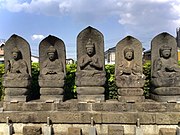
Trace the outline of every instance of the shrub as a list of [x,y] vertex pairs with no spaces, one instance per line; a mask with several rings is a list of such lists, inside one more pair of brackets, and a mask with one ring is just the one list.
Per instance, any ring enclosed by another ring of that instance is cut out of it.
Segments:
[[[64,88],[65,92],[64,94],[65,96],[65,100],[76,98],[77,96],[76,88],[75,83],[75,76],[77,65],[75,64],[71,64],[66,66],[66,73],[65,84]],[[105,66],[106,76],[106,86],[105,84],[106,94],[105,92],[106,99],[117,99],[117,88],[115,82],[115,74],[114,76],[115,70],[115,65],[107,65]],[[31,88],[30,95],[32,98],[33,99],[38,99],[40,96],[40,88],[38,84],[39,68],[39,64],[37,63],[32,63],[32,84]],[[150,85],[150,62],[148,62],[144,64],[143,68],[143,72],[146,76],[146,80],[144,88],[144,95],[147,97],[149,97]],[[4,64],[0,64],[0,99],[2,99],[4,94],[4,89],[2,85],[2,77],[4,73]]]

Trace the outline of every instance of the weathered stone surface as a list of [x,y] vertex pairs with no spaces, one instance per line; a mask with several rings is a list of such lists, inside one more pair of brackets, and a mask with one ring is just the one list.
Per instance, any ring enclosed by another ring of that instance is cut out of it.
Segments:
[[148,125],[152,124],[155,124],[156,122],[156,115],[154,113],[150,113],[141,112],[137,113],[137,117],[140,121],[140,125],[143,124],[150,124]]
[[58,102],[56,103],[61,102],[65,99],[62,99],[65,97],[62,95],[41,95],[40,97],[40,101],[51,102]]
[[[62,95],[64,91],[63,89],[64,83],[64,78],[66,74],[65,59],[66,61],[65,47],[64,42],[60,39],[54,36],[49,35],[49,36],[42,40],[39,46],[40,62],[40,67],[39,84],[41,88],[40,91],[41,96],[40,99],[45,101],[48,100],[58,100],[59,97],[61,101],[62,99]],[[50,95],[49,97],[47,96]]]
[[[151,73],[152,83],[154,86],[154,90],[151,91],[155,94],[151,96],[154,100],[161,101],[165,101],[171,100],[174,98],[175,101],[179,100],[179,98],[175,97],[170,98],[170,96],[174,96],[174,95],[178,96],[180,95],[179,90],[179,88],[174,88],[180,86],[180,69],[177,62],[177,45],[176,40],[174,37],[167,33],[162,33],[153,38],[153,39],[151,43],[151,62],[152,60]],[[165,95],[168,97],[155,96],[157,95]]]
[[26,95],[28,95],[28,89],[26,88],[6,88],[5,93],[5,95],[12,96]]
[[44,95],[62,95],[64,91],[63,88],[41,88],[40,91],[41,94]]
[[10,96],[6,95],[5,97],[4,95],[4,101],[6,101],[10,102],[8,101],[13,102],[25,102],[29,100],[29,99],[26,95],[18,96]]
[[143,94],[144,93],[142,88],[121,88],[119,89],[118,90],[118,94],[121,96],[129,96],[127,95],[132,96],[142,96]]
[[103,87],[77,87],[76,91],[77,89],[77,94],[82,95],[95,95],[104,94],[105,90]]
[[97,102],[101,102],[105,101],[105,95],[101,95],[103,94],[99,95],[101,94],[97,95],[93,94],[95,95],[78,95],[78,101],[81,102],[93,102],[91,103]]
[[132,105],[131,104],[121,103],[105,103],[101,102],[103,103],[94,103],[92,106],[93,111],[100,111],[115,112],[121,112],[132,111]]
[[142,127],[135,127],[135,135],[144,135],[143,132],[143,131]]
[[41,127],[33,126],[24,126],[23,129],[23,135],[41,135],[42,131]]
[[70,127],[69,129],[68,127],[68,135],[82,135],[82,131],[81,128],[74,127]]
[[52,131],[53,131],[52,125],[47,125],[43,127],[43,132],[42,130],[43,135],[52,135]]
[[[146,102],[142,103],[138,103],[134,104],[133,109],[134,107],[134,111],[143,112],[166,112],[167,110],[167,103],[163,103],[153,102]],[[171,108],[170,110],[172,111]]]
[[137,113],[102,113],[102,122],[105,123],[112,123],[110,124],[115,123],[117,123],[122,124],[129,123],[133,124],[131,123],[136,123],[136,119],[138,118],[137,115]]
[[175,124],[179,123],[180,119],[180,113],[178,112],[173,112],[169,113],[171,112],[167,112],[165,113],[157,113],[156,116],[156,123],[159,124]]
[[129,36],[127,36],[127,37],[120,41],[116,46],[116,63],[115,67],[116,85],[120,88],[128,88],[130,87],[137,88],[135,87],[140,88],[144,86],[144,82],[145,76],[143,75],[142,66],[142,46],[140,42],[141,41],[139,41],[133,37]]
[[172,128],[161,128],[159,131],[159,135],[176,135],[176,129]]
[[153,90],[152,89],[152,93],[154,93],[158,95],[168,95],[166,96],[171,95],[173,95],[171,96],[176,95],[180,95],[180,87],[160,87],[158,88],[157,88]]
[[180,95],[168,95],[170,96],[162,95],[158,95],[151,93],[150,96],[151,98],[157,101],[164,102],[175,101],[173,102],[180,101]]
[[108,135],[124,135],[124,127],[122,126],[108,126]]
[[[103,87],[105,83],[106,79],[106,75],[104,65],[104,41],[103,34],[101,33],[97,30],[89,26],[87,28],[80,32],[77,38],[77,63],[76,82],[77,88],[80,87],[93,87],[92,89],[95,87]],[[104,91],[104,90],[97,88],[98,89],[92,91],[85,89],[80,88],[80,89],[77,90],[79,91],[78,98],[79,100],[79,94],[80,95],[100,95],[105,92]],[[85,98],[81,98],[80,100],[82,100]],[[85,100],[88,101],[88,99]]]
[[[4,47],[5,68],[5,73],[3,76],[3,85],[5,88],[5,92],[6,96],[5,101],[19,100],[20,101],[26,101],[26,99],[28,95],[28,89],[31,84],[31,72],[30,47],[26,40],[14,34],[8,39],[5,46]],[[18,96],[22,96],[25,98],[18,98]],[[14,88],[16,92],[12,92]],[[8,97],[11,96],[10,98]]]
[[95,127],[93,126],[92,125],[89,129],[89,135],[97,135],[97,132]]
[[123,102],[141,102],[145,100],[145,97],[143,96],[138,96],[134,95],[136,96],[132,96],[126,95],[128,96],[118,96],[118,101]]

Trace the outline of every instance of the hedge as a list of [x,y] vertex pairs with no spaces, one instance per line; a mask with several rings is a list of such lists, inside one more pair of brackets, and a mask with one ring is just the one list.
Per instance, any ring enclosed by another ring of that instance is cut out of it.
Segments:
[[[65,88],[64,86],[65,94],[65,100],[72,99],[77,97],[76,87],[75,84],[75,80],[76,64],[66,65],[66,71]],[[117,88],[115,84],[115,78],[114,74],[115,70],[115,65],[106,65],[105,67],[106,73],[106,77],[107,79],[105,87],[106,91],[105,95],[106,97],[106,99],[117,99]],[[30,93],[33,100],[34,99],[38,99],[40,96],[39,90],[40,88],[38,84],[39,66],[39,64],[37,63],[33,63],[32,66],[32,85]],[[146,82],[144,86],[144,93],[145,97],[149,98],[150,84],[150,62],[146,62],[143,67],[143,71],[146,76]],[[2,85],[2,77],[4,73],[4,64],[0,64],[0,98],[2,101],[4,94],[4,89]]]

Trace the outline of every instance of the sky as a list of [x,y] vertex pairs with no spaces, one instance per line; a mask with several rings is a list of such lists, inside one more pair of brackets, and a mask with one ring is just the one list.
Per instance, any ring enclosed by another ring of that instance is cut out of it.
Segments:
[[104,36],[105,45],[105,51],[109,48],[113,47],[121,40],[127,36],[130,35],[138,39],[146,50],[150,49],[150,44],[152,39],[158,34],[162,32],[167,32],[176,37],[176,28],[180,26],[180,0],[0,0],[0,39],[8,39],[12,34],[16,34],[22,37],[27,40],[30,45],[32,55],[38,56],[39,52],[39,44],[41,40],[49,35],[53,35],[63,40],[65,44],[66,48],[66,57],[76,59],[76,45],[77,35],[84,29],[89,26],[91,26],[102,32]]

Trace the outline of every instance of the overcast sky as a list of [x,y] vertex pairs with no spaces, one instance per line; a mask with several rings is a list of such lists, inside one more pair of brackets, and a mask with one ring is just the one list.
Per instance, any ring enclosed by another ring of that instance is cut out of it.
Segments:
[[41,40],[45,37],[51,34],[63,40],[66,46],[67,58],[76,58],[76,38],[80,31],[90,25],[100,31],[104,34],[105,42],[105,51],[109,48],[114,47],[117,43],[119,41],[128,35],[133,36],[138,39],[142,42],[144,48],[149,49],[151,39],[156,35],[162,32],[167,32],[176,37],[176,28],[180,26],[180,0],[0,0],[0,37],[7,40],[13,33],[17,34],[21,36],[27,40],[31,46],[31,50],[33,55],[38,55],[38,47]]

